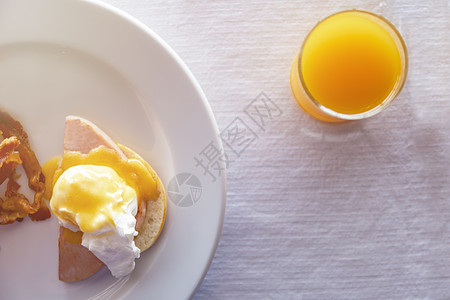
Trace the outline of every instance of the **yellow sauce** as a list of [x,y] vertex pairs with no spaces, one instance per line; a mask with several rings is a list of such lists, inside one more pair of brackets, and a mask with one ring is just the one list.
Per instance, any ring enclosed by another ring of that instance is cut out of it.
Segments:
[[50,199],[53,191],[54,184],[61,174],[70,167],[82,164],[105,166],[112,168],[120,177],[124,179],[126,183],[136,191],[139,204],[142,199],[153,199],[157,192],[157,186],[155,180],[143,163],[136,159],[129,159],[125,160],[120,157],[116,152],[105,147],[100,147],[91,151],[87,154],[82,154],[78,152],[66,152],[62,157],[58,156],[52,158],[46,162],[42,168],[46,179],[46,189],[45,198]]
[[[50,203],[62,219],[80,227],[83,232],[91,232],[97,230],[107,223],[111,223],[111,217],[118,211],[124,208],[133,197],[137,198],[138,206],[141,201],[153,199],[157,193],[157,187],[155,179],[143,163],[136,159],[123,159],[114,151],[104,147],[100,147],[86,154],[82,154],[78,152],[65,152],[62,157],[55,157],[49,160],[42,168],[46,179],[46,191],[45,198],[52,199]],[[123,203],[117,201],[117,192],[123,197]],[[58,181],[62,175],[62,180]]]
[[63,228],[62,226],[63,230],[64,239],[68,242],[72,244],[81,244],[82,240],[82,233],[81,231],[77,231],[75,232],[71,230],[64,227]]
[[93,232],[109,226],[114,226],[116,220],[127,211],[127,206],[132,205],[132,201],[136,201],[134,205],[137,212],[137,200],[135,190],[128,186],[122,178],[111,168],[103,166],[89,165],[78,165],[69,168],[59,177],[54,186],[50,206],[53,212],[59,219],[79,227],[82,232]]

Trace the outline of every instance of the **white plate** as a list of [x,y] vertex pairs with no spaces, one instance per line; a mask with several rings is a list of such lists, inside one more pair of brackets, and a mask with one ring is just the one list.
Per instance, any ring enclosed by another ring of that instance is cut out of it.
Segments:
[[[133,148],[152,164],[169,192],[176,192],[176,182],[171,182],[177,174],[186,173],[199,180],[180,185],[179,196],[185,196],[184,202],[174,194],[169,198],[166,223],[159,241],[136,261],[136,270],[128,277],[118,280],[112,277],[105,267],[89,279],[75,283],[59,282],[57,272],[57,223],[55,218],[39,222],[32,222],[27,218],[22,222],[0,227],[0,299],[95,299],[108,298],[182,299],[190,297],[205,275],[214,254],[221,232],[225,203],[225,175],[219,170],[225,167],[213,150],[222,149],[212,112],[196,80],[178,57],[157,35],[134,19],[112,7],[97,2],[50,0],[5,0],[0,3],[0,106],[19,120],[30,135],[30,142],[41,163],[62,151],[64,117],[69,114],[79,115],[96,123],[117,141]],[[215,153],[215,161],[207,160]]]

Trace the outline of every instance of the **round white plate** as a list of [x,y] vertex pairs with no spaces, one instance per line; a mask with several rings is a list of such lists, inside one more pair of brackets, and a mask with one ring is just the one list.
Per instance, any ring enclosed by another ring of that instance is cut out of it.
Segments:
[[159,240],[136,261],[136,268],[130,276],[118,280],[104,267],[91,278],[75,283],[63,283],[58,280],[57,263],[57,237],[58,225],[55,218],[34,223],[27,218],[22,222],[0,227],[0,299],[95,299],[110,298],[182,299],[191,297],[205,275],[214,254],[221,233],[225,204],[225,179],[222,147],[212,112],[197,82],[178,56],[154,33],[136,20],[114,8],[97,2],[66,0],[6,0],[0,2],[0,106],[21,122],[30,137],[30,142],[41,164],[52,156],[61,154],[65,116],[71,114],[87,118],[101,127],[116,141],[129,146],[142,155],[154,168],[160,176],[169,194],[166,223]]

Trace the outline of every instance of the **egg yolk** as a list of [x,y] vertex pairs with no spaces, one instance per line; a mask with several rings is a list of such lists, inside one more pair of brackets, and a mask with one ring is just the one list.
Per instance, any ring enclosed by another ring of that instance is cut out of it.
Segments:
[[[54,186],[50,205],[53,212],[59,218],[74,225],[78,225],[81,231],[86,232],[92,232],[100,230],[104,227],[114,226],[114,220],[124,213],[133,200],[136,201],[136,192],[111,168],[103,166],[89,165],[78,165],[68,169],[59,177]],[[137,208],[137,203],[134,203],[135,213]]]

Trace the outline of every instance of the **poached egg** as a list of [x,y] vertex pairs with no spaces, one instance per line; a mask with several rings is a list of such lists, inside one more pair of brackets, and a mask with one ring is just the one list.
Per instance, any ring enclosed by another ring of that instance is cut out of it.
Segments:
[[53,212],[57,217],[61,225],[73,231],[83,231],[81,244],[92,252],[110,269],[113,276],[120,277],[127,275],[134,269],[135,264],[134,260],[140,256],[140,250],[136,247],[133,238],[138,234],[135,229],[136,221],[135,216],[137,212],[138,203],[136,193],[113,169],[105,166],[87,165],[78,165],[69,168],[59,177],[54,186],[50,206]]
[[111,150],[104,147],[100,147],[87,154],[83,154],[75,152],[67,152],[60,158],[53,159],[48,165],[44,166],[44,172],[49,179],[47,193],[51,192],[50,207],[61,226],[65,227],[75,232],[82,231],[81,244],[88,249],[109,268],[113,276],[118,278],[128,274],[135,268],[135,259],[140,257],[140,249],[134,244],[134,238],[138,233],[136,229],[136,216],[140,201],[151,198],[156,190],[156,182],[145,166],[137,160],[133,159],[124,160]]

